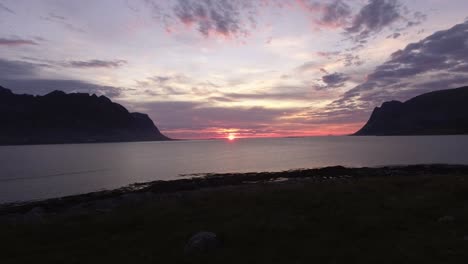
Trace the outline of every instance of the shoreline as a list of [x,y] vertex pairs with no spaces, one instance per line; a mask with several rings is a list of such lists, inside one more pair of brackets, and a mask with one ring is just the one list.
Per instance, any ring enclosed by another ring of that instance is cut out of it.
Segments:
[[[319,182],[323,181],[356,180],[362,178],[370,178],[400,176],[410,177],[420,175],[468,174],[468,165],[430,164],[423,164],[419,165],[403,165],[372,167],[350,167],[336,166],[308,169],[303,169],[274,172],[221,173],[193,174],[182,175],[187,178],[165,181],[159,180],[141,183],[134,183],[120,188],[47,199],[20,202],[0,203],[0,217],[6,215],[17,215],[26,214],[32,210],[39,208],[48,213],[59,214],[71,208],[84,205],[90,208],[89,212],[92,213],[95,203],[99,207],[96,211],[108,211],[114,208],[133,202],[143,201],[150,196],[169,194],[175,194],[188,191],[199,191],[205,189],[214,189],[223,187],[277,183],[290,183],[304,181],[314,181]],[[105,203],[109,204],[107,209]]]
[[[412,165],[372,168],[345,168],[340,166],[315,169],[265,173],[213,174],[200,178],[138,184],[115,190],[47,200],[2,208],[0,212],[0,232],[5,242],[0,263],[32,263],[38,260],[47,263],[133,263],[306,263],[314,262],[335,263],[462,263],[468,259],[468,166],[452,165]],[[199,253],[191,253],[186,249],[197,235],[219,238],[215,247]]]

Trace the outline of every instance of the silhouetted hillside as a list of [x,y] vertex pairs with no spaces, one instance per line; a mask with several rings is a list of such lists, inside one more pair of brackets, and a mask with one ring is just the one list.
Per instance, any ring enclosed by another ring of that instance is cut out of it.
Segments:
[[355,135],[437,135],[460,134],[468,134],[468,87],[431,92],[413,98],[403,103],[398,101],[385,102],[381,107],[375,108],[368,122],[362,129],[355,133]]
[[60,91],[55,91],[43,96],[23,95],[14,94],[9,90],[0,86],[0,144],[37,144],[60,143],[107,142],[169,140],[166,136],[162,135],[151,119],[146,114],[136,113],[130,113],[127,109],[104,96],[99,96],[82,93],[67,94]]

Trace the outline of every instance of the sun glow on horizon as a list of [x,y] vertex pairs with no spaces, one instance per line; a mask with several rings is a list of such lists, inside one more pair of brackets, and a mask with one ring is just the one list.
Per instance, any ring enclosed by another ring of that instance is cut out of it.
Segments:
[[227,137],[228,140],[231,141],[235,140],[236,138],[235,134],[233,133],[229,133]]

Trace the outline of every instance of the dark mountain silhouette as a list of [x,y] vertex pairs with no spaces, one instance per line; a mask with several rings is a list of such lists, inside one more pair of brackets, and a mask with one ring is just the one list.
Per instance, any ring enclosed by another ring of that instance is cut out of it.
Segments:
[[75,93],[69,94],[59,91],[55,91],[43,96],[23,95],[14,94],[9,90],[0,86],[0,144],[45,144],[68,143],[104,142],[169,140],[158,129],[146,114],[136,113],[130,113],[127,109],[104,96],[91,95],[84,93]]
[[381,107],[375,108],[369,120],[362,129],[353,135],[438,135],[461,134],[468,134],[468,86],[455,89],[444,90],[427,93],[413,98],[403,103],[398,101],[385,102]]

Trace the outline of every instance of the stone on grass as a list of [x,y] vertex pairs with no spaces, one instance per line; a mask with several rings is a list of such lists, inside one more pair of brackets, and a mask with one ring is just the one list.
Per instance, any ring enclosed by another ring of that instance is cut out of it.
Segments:
[[438,220],[438,222],[446,223],[451,222],[453,222],[455,219],[455,217],[451,216],[442,216],[444,217],[440,217]]
[[220,241],[219,237],[215,233],[206,231],[201,231],[192,236],[189,240],[185,246],[184,251],[185,254],[201,254],[210,252],[219,248],[221,244]]

